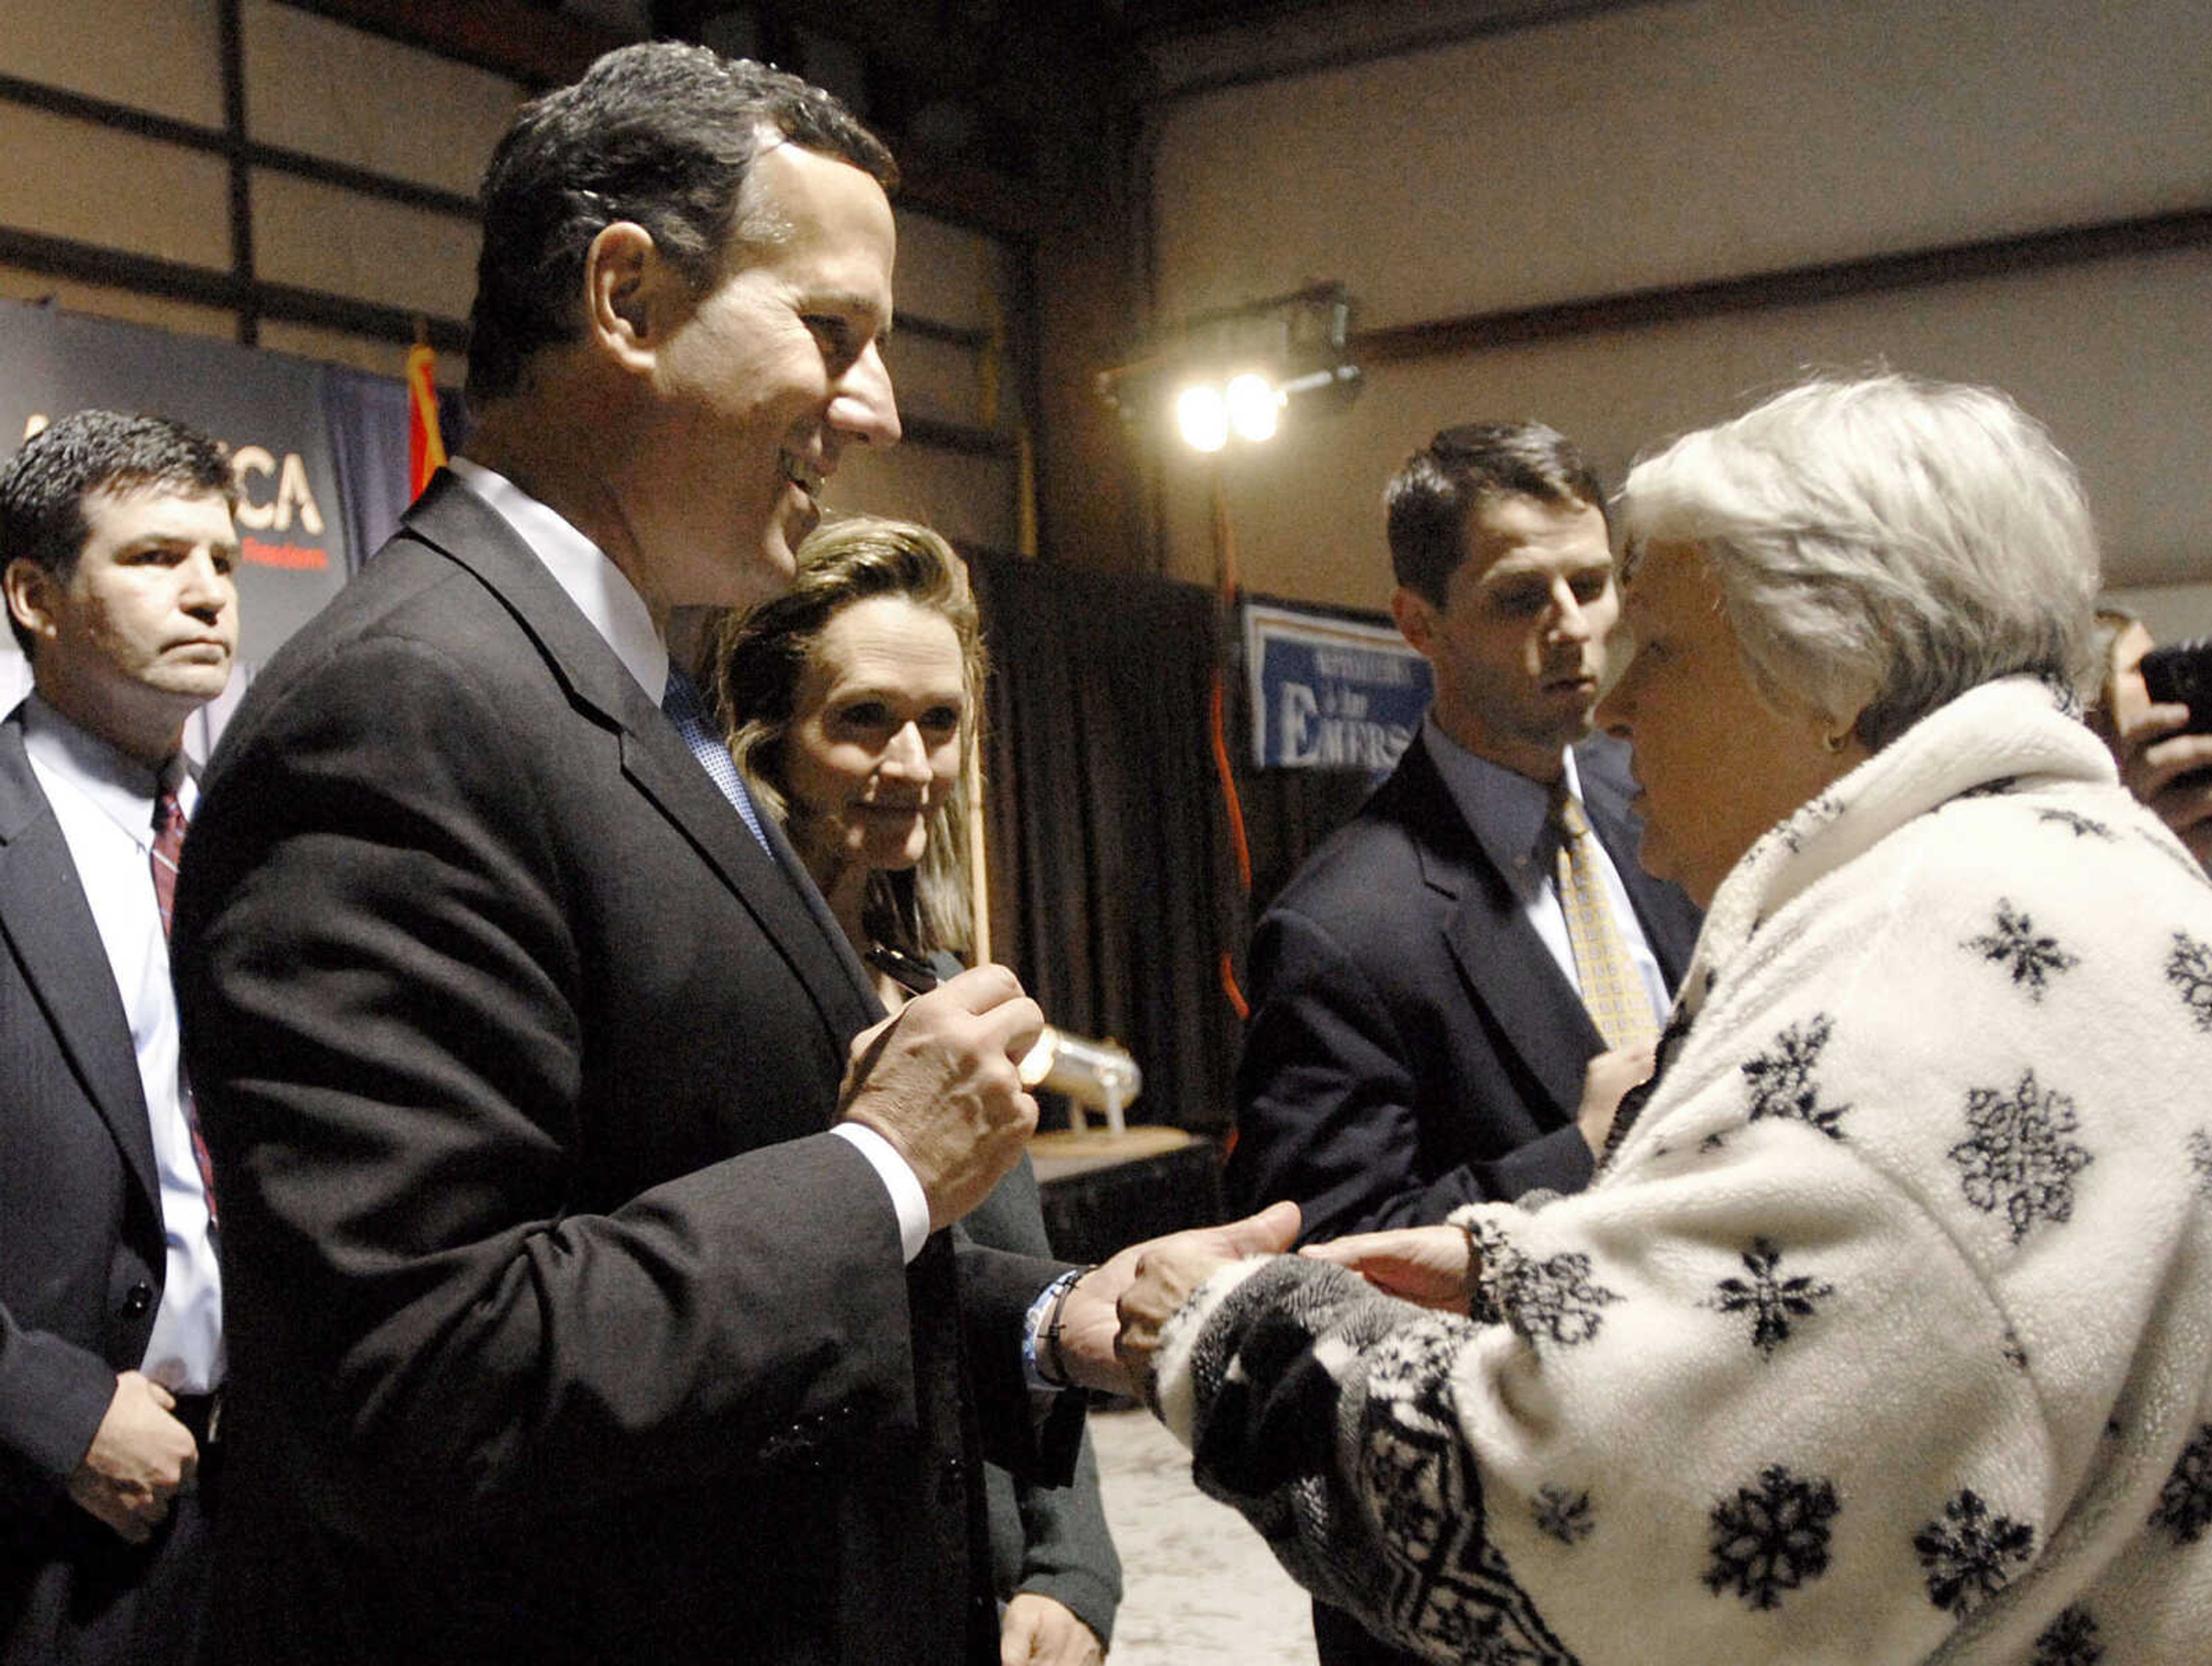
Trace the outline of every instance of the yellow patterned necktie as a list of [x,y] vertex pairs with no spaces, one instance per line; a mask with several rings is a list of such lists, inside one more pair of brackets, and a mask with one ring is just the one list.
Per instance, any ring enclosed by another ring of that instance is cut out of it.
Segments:
[[1610,1050],[1649,1044],[1656,1039],[1658,1027],[1644,981],[1638,972],[1613,910],[1589,825],[1581,805],[1561,784],[1553,800],[1553,820],[1562,835],[1556,865],[1556,892],[1565,922],[1584,1007]]

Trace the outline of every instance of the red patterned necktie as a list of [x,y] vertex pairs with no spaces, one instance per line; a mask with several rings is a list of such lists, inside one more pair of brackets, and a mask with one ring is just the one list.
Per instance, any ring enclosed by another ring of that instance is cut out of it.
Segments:
[[[187,824],[177,793],[173,788],[163,791],[156,804],[155,816],[155,837],[151,850],[151,870],[157,906],[166,940],[170,931],[179,864]],[[216,1224],[217,1215],[212,1163],[198,1118],[194,1097],[188,1081],[182,1082],[182,1100],[196,1161],[201,1176],[210,1224]]]

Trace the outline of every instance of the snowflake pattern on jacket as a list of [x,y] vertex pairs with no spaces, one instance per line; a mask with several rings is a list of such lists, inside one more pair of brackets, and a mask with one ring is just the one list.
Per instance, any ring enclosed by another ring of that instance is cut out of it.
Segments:
[[1913,1545],[1925,1572],[1929,1601],[1938,1608],[1961,1616],[1996,1595],[2009,1580],[2016,1568],[2030,1560],[2036,1536],[2032,1527],[1991,1512],[1978,1494],[1967,1488],[1944,1505],[1944,1521],[1929,1523],[1913,1536]]
[[1747,1666],[2081,1666],[2199,1659],[2212,1617],[2212,1388],[2197,1404],[2174,1385],[2212,1384],[2212,886],[2118,785],[2104,749],[2039,687],[2019,679],[1975,690],[1920,724],[1757,844],[1718,889],[1649,1090],[1622,1111],[1593,1187],[1535,1209],[1480,1204],[1454,1215],[1480,1253],[1467,1320],[1412,1309],[1324,1263],[1266,1257],[1217,1274],[1171,1322],[1155,1372],[1161,1413],[1192,1445],[1200,1485],[1246,1512],[1295,1576],[1429,1660]]
[[1783,1252],[1769,1240],[1759,1237],[1741,1257],[1745,1275],[1723,1278],[1708,1304],[1724,1312],[1749,1312],[1753,1317],[1751,1343],[1763,1356],[1771,1358],[1779,1346],[1791,1337],[1793,1321],[1814,1317],[1823,1300],[1835,1293],[1833,1287],[1805,1275],[1784,1275],[1778,1271]]
[[1968,941],[1966,947],[1979,951],[1985,961],[2008,968],[2014,984],[2034,1000],[2040,1001],[2051,978],[2079,964],[2078,957],[2065,950],[2053,936],[2038,933],[2029,916],[2015,911],[2008,899],[2000,898],[1992,929]]
[[1722,1499],[1712,1511],[1711,1562],[1704,1581],[1717,1595],[1730,1590],[1754,1608],[1775,1608],[1784,1592],[1793,1590],[1827,1572],[1832,1522],[1839,1507],[1834,1486],[1827,1481],[1801,1479],[1778,1463],[1763,1470],[1755,1485],[1738,1488],[1733,1497]]
[[2103,1651],[2098,1641],[2098,1626],[2092,1614],[2078,1604],[2068,1607],[2036,1640],[2033,1666],[2094,1666],[2103,1658]]
[[2093,1160],[2087,1151],[2067,1137],[2078,1129],[2073,1099],[2056,1090],[2039,1090],[2033,1068],[2025,1069],[2014,1090],[1977,1087],[1968,1091],[1966,1113],[1971,1137],[1950,1148],[1949,1157],[1963,1169],[1965,1195],[1978,1209],[2004,1214],[2014,1242],[2021,1240],[2040,1219],[2062,1223],[2072,1216],[2073,1177]]

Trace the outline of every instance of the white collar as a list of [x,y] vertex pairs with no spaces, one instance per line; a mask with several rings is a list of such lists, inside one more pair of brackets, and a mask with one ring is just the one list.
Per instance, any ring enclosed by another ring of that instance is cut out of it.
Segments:
[[[1423,741],[1462,816],[1495,867],[1506,873],[1528,870],[1531,863],[1540,863],[1538,871],[1548,873],[1552,850],[1556,843],[1550,809],[1555,789],[1471,751],[1444,731],[1431,711],[1424,718]],[[1563,748],[1564,782],[1569,795],[1581,802],[1579,774],[1572,747]]]
[[1917,817],[1975,792],[2002,792],[2017,780],[2116,785],[2116,765],[2104,744],[2063,708],[2050,686],[2032,675],[2015,675],[1973,687],[1928,714],[1754,841],[1720,883],[1706,916],[1692,966],[1683,980],[1683,1006],[1692,1012],[1705,994],[1697,975],[1701,966],[1716,966],[1747,945],[1761,925],[1820,879],[1843,867]]
[[164,787],[174,787],[187,821],[196,809],[197,785],[180,752],[159,770],[152,769],[73,721],[43,699],[35,689],[26,697],[22,723],[25,752],[37,765],[68,783],[142,846],[151,847],[155,803]]
[[465,457],[450,459],[447,468],[507,522],[529,548],[657,706],[665,694],[669,663],[667,651],[641,597],[625,574],[595,543],[558,513],[495,471]]

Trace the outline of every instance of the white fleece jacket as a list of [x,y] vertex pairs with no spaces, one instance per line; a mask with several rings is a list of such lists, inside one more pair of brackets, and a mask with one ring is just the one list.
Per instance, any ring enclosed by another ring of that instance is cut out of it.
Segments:
[[1694,1665],[1927,1661],[2163,1666],[2212,1657],[2212,888],[2185,851],[2118,787],[2104,749],[2037,684],[2017,679],[1977,688],[1926,719],[1754,845],[1716,896],[1651,1087],[1588,1192],[1530,1207],[1479,1204],[1456,1215],[1481,1249],[1473,1318],[1437,1317],[1378,1295],[1340,1269],[1290,1257],[1243,1264],[1208,1282],[1172,1325],[1155,1387],[1206,1489],[1242,1508],[1308,1585],[1434,1660]]

